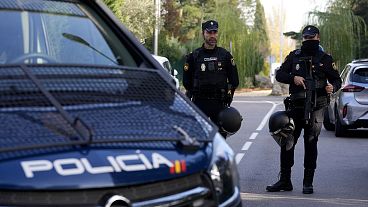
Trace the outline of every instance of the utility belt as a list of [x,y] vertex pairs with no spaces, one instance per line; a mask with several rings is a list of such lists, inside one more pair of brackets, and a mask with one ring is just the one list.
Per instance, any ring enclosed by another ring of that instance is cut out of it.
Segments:
[[[296,109],[304,109],[305,105],[306,97],[306,93],[307,92],[303,91],[302,92],[294,93],[284,99],[285,111],[290,111]],[[323,107],[329,104],[329,97],[325,91],[324,92],[323,94],[322,89],[320,89],[312,92],[318,94],[315,96],[313,96],[312,100],[313,106],[314,104],[313,110],[315,110]]]
[[196,99],[203,99],[220,100],[226,100],[226,94],[227,96],[226,89],[217,89],[215,90],[197,90],[199,91],[194,90],[193,93],[193,98]]
[[306,96],[306,94],[303,90],[302,92],[294,93],[284,99],[285,110],[288,111],[290,111],[296,109],[303,109],[304,107]]

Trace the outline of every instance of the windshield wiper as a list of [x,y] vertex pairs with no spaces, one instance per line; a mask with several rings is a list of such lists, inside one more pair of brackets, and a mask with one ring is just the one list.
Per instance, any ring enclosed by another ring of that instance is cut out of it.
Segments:
[[85,140],[87,141],[82,144],[88,144],[92,142],[92,130],[78,117],[74,118],[74,119],[64,110],[62,106],[55,98],[42,84],[30,70],[24,65],[20,65],[20,67],[23,71],[40,90],[42,93],[50,102],[57,110],[61,115],[76,131],[82,138],[87,139]]
[[175,126],[172,127],[180,134],[185,138],[183,139],[182,139],[178,142],[179,148],[180,146],[183,150],[194,151],[198,150],[200,146],[199,142],[193,137],[190,137],[188,133],[183,129],[180,127],[175,125]]
[[116,59],[119,61],[117,62],[106,55],[88,43],[87,41],[80,37],[79,36],[68,33],[62,33],[63,37],[64,37],[74,42],[75,42],[79,43],[88,47],[94,51],[101,55],[112,62],[117,65],[119,65],[120,61],[120,59]]

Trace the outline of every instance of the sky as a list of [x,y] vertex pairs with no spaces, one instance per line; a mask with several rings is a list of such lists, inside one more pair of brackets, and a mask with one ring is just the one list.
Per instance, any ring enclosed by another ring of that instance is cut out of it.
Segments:
[[266,18],[273,13],[273,10],[280,11],[281,4],[285,15],[285,28],[283,28],[283,32],[294,31],[300,31],[306,20],[308,16],[308,12],[316,8],[319,10],[324,10],[326,4],[329,0],[260,0],[263,5],[266,14]]

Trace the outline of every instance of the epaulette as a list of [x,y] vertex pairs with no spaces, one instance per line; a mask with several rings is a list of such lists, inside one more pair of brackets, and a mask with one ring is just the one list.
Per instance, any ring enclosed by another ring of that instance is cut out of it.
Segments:
[[298,49],[294,51],[295,56],[296,55],[300,55],[301,53],[301,49]]

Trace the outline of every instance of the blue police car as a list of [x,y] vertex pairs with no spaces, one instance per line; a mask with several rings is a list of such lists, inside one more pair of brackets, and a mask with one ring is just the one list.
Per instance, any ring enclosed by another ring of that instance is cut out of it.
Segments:
[[238,176],[233,152],[218,133],[218,129],[181,93],[176,89],[169,74],[154,60],[150,54],[113,15],[101,1],[95,0],[86,1],[72,0],[0,0],[0,7],[0,162],[0,206],[194,206],[241,206]]

